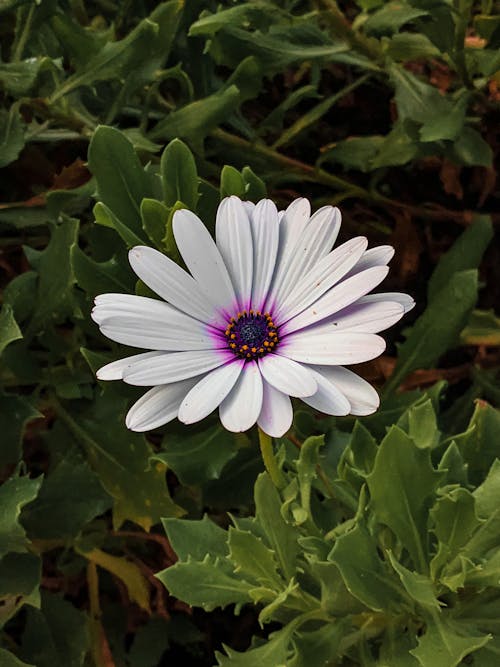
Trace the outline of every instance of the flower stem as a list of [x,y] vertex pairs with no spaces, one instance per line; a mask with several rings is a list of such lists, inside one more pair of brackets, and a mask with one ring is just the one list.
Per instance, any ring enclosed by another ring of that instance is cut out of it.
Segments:
[[274,454],[272,438],[258,427],[260,449],[265,467],[273,483],[277,489],[281,489],[286,485],[286,481],[282,472],[280,469]]

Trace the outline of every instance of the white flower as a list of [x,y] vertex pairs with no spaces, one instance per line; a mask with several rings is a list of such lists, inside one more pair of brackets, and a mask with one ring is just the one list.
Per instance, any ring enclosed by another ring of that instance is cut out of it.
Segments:
[[365,415],[376,411],[380,401],[374,388],[343,365],[367,361],[382,354],[386,342],[376,333],[396,323],[414,304],[410,297],[401,293],[367,294],[385,278],[394,249],[387,245],[367,250],[367,239],[359,236],[331,250],[341,227],[340,210],[327,205],[311,216],[309,201],[299,198],[280,214],[272,201],[265,199],[254,205],[231,196],[221,202],[216,217],[216,244],[199,218],[189,210],[180,210],[174,215],[173,230],[177,245],[190,274],[154,248],[135,246],[128,255],[134,272],[163,300],[124,294],[103,294],[96,298],[92,316],[105,336],[122,344],[153,350],[107,364],[96,373],[100,380],[122,380],[136,386],[153,386],[129,410],[125,423],[133,431],[148,431],[177,418],[188,425],[204,418],[218,407],[223,426],[230,431],[245,431],[256,423],[268,434],[278,438],[290,428],[293,414],[290,396],[300,398],[310,406],[330,415]]

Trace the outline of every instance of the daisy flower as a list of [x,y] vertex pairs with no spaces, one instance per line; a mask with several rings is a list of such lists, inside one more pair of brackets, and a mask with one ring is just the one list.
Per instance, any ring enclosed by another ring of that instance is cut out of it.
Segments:
[[290,397],[297,397],[321,412],[331,415],[367,415],[378,409],[379,397],[371,385],[343,365],[364,362],[382,354],[386,342],[376,334],[397,322],[415,304],[408,295],[397,293],[367,294],[385,278],[393,251],[389,245],[368,249],[366,237],[355,237],[332,250],[340,229],[341,217],[339,209],[327,205],[312,215],[307,199],[297,199],[283,212],[279,212],[273,202],[265,198],[254,205],[232,196],[221,201],[216,216],[216,242],[198,216],[187,210],[176,211],[173,221],[174,240],[190,273],[152,247],[136,246],[130,250],[129,261],[136,275],[162,299],[123,294],[103,294],[96,298],[92,316],[103,334],[113,341],[148,351],[107,364],[96,373],[99,380],[121,380],[132,385],[152,387],[130,408],[125,421],[130,430],[143,432],[154,429],[176,418],[187,425],[201,420],[218,408],[222,425],[231,432],[245,431],[256,423],[269,436],[280,437],[291,427],[293,412]]

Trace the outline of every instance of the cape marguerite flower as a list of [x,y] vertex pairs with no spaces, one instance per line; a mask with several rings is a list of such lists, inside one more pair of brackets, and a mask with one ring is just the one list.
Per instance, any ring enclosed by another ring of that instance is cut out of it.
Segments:
[[123,294],[103,294],[96,298],[92,316],[105,336],[122,344],[150,350],[106,365],[96,373],[100,380],[122,380],[132,385],[152,387],[130,408],[125,421],[130,430],[147,432],[176,418],[187,425],[199,421],[218,408],[223,426],[230,431],[245,431],[256,423],[270,436],[282,436],[291,426],[293,414],[290,397],[298,397],[315,409],[331,415],[365,415],[376,411],[380,401],[374,388],[343,365],[367,361],[382,354],[386,342],[376,333],[396,323],[413,304],[413,299],[401,293],[367,294],[385,278],[394,249],[386,245],[367,250],[367,238],[357,237],[332,250],[342,219],[338,209],[327,205],[311,216],[309,201],[297,198],[284,212],[278,212],[273,202],[266,199],[254,205],[232,196],[221,201],[216,217],[216,243],[197,215],[185,209],[174,213],[173,228],[176,243],[190,274],[157,250],[144,246],[133,247],[128,256],[135,274],[162,299]]

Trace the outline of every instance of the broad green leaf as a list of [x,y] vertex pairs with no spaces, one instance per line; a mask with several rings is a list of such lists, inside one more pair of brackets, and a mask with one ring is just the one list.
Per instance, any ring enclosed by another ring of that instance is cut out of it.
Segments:
[[310,667],[313,665],[322,665],[326,666],[331,661],[333,657],[339,654],[340,642],[347,633],[349,628],[349,623],[348,619],[336,619],[335,623],[328,623],[315,630],[307,630],[295,633],[292,639],[295,648],[297,652],[287,664],[291,667]]
[[149,600],[150,596],[150,584],[142,572],[139,566],[122,556],[115,556],[99,549],[93,549],[88,551],[77,544],[75,547],[77,551],[88,560],[109,572],[122,581],[132,602],[136,602],[144,611],[151,613]]
[[151,449],[142,435],[129,431],[124,424],[125,401],[115,395],[103,394],[81,414],[70,414],[62,406],[58,406],[58,414],[68,431],[83,449],[91,466],[97,474],[101,483],[109,495],[113,496],[113,525],[116,530],[127,520],[135,522],[147,531],[164,516],[179,516],[184,511],[172,501],[167,488],[165,476],[165,465],[159,462],[150,466]]
[[445,140],[455,140],[463,134],[464,130],[464,125],[469,98],[469,94],[462,94],[453,104],[450,108],[435,114],[424,123],[419,132],[421,142],[431,142]]
[[492,310],[487,311],[479,310],[473,310],[467,323],[460,336],[461,343],[465,345],[492,346],[500,346],[500,318],[496,316]]
[[389,57],[395,61],[405,62],[421,58],[435,57],[440,55],[440,51],[429,39],[426,35],[419,33],[402,32],[393,35],[391,39],[386,41],[386,52]]
[[439,616],[437,613],[427,618],[426,630],[424,634],[418,637],[418,647],[410,651],[422,667],[457,667],[465,656],[472,653],[485,645],[491,639],[491,635],[479,635],[470,627]]
[[0,356],[3,351],[11,342],[23,338],[23,335],[14,317],[12,306],[8,304],[4,304],[0,311]]
[[156,575],[167,589],[169,593],[193,606],[200,606],[206,611],[211,611],[218,607],[224,607],[230,604],[236,604],[237,608],[242,605],[251,601],[250,592],[253,586],[242,578],[232,573],[226,562],[218,558],[207,554],[203,561],[188,560],[180,562],[160,572]]
[[27,551],[26,546],[28,542],[25,531],[19,522],[19,518],[22,508],[27,504],[36,498],[42,482],[42,476],[35,479],[31,479],[27,476],[20,476],[16,474],[5,481],[0,488],[0,504],[2,511],[0,518],[0,558],[10,552],[21,553]]
[[495,459],[484,482],[474,490],[473,494],[475,501],[475,505],[478,515],[483,518],[490,516],[500,505],[500,460]]
[[493,237],[492,225],[489,216],[476,216],[472,225],[468,226],[451,247],[440,259],[428,283],[427,292],[429,302],[433,300],[441,290],[445,288],[456,273],[477,268],[480,264],[483,255]]
[[343,141],[338,142],[330,149],[325,151],[318,162],[318,164],[328,163],[332,162],[339,163],[347,169],[356,169],[365,172],[371,171],[372,167],[372,161],[376,156],[385,143],[386,139],[379,135],[372,135],[361,137],[351,137]]
[[36,80],[40,71],[47,69],[55,69],[55,65],[54,61],[47,57],[41,56],[37,56],[18,62],[0,63],[0,83],[5,90],[17,98],[21,97],[29,92]]
[[194,158],[189,148],[180,139],[175,139],[168,144],[163,153],[161,159],[161,173],[164,201],[168,207],[172,207],[177,201],[181,201],[189,210],[196,211],[199,196],[198,189],[198,177],[196,165]]
[[283,586],[283,581],[277,573],[278,564],[272,550],[268,549],[258,537],[250,532],[239,530],[230,526],[228,539],[229,553],[229,557],[235,567],[235,572],[239,574],[247,580],[251,579],[256,580],[259,584],[271,587],[276,590],[280,590]]
[[257,447],[243,447],[237,451],[237,455],[224,466],[219,479],[207,482],[204,486],[204,502],[211,507],[226,508],[242,508],[246,513],[253,503],[253,486],[258,475],[263,469],[262,457]]
[[387,393],[397,388],[403,378],[415,369],[432,367],[446,351],[455,345],[467,319],[476,302],[477,296],[477,271],[473,270],[455,272],[446,284],[429,303],[426,309],[410,330],[405,341],[399,348],[398,361],[391,377],[385,389]]
[[419,448],[433,448],[439,443],[440,437],[440,432],[437,425],[436,416],[431,399],[427,399],[411,407],[400,419],[397,424],[401,428],[407,432],[410,437]]
[[414,159],[419,154],[419,148],[414,125],[411,121],[405,120],[401,120],[396,122],[390,132],[384,137],[383,142],[379,143],[377,138],[370,137],[370,140],[375,139],[376,144],[378,149],[376,155],[369,161],[370,170],[388,166],[393,166],[402,165]]
[[281,514],[280,510],[281,504],[278,492],[271,481],[267,473],[259,475],[255,484],[255,504],[256,508],[255,515],[265,534],[270,547],[274,550],[282,573],[287,581],[295,575],[297,567],[296,560],[299,548],[297,541],[298,534],[295,529],[286,523]]
[[129,293],[133,292],[136,280],[135,275],[130,268],[124,252],[120,251],[110,259],[102,262],[95,260],[75,245],[72,249],[71,259],[76,282],[88,295],[93,297],[99,294],[108,292],[113,293]]
[[266,186],[263,180],[258,177],[252,170],[250,167],[246,166],[242,168],[242,175],[245,186],[245,198],[251,201],[256,202],[264,198],[266,198],[267,194]]
[[40,594],[39,589],[41,574],[41,558],[33,553],[8,553],[0,561],[0,629],[26,604],[38,608],[40,607]]
[[18,104],[13,104],[9,110],[0,109],[0,168],[5,166],[17,159],[25,143],[25,125],[20,114]]
[[112,501],[101,485],[97,477],[89,467],[87,463],[80,460],[75,451],[70,449],[66,457],[59,462],[55,468],[46,475],[37,497],[23,513],[23,524],[32,538],[45,539],[66,539],[75,538],[83,527],[96,516],[103,513],[110,508]]
[[241,198],[245,198],[245,182],[240,172],[232,166],[227,165],[222,168],[220,183],[220,197],[222,199],[228,196],[235,195]]
[[86,655],[90,649],[90,640],[87,626],[88,620],[87,615],[65,599],[60,595],[45,593],[42,597],[42,608],[40,612],[28,606],[27,611],[26,624],[22,638],[20,654],[22,659],[32,663],[38,667],[83,667]]
[[141,203],[140,210],[142,226],[148,237],[155,244],[158,249],[163,250],[163,241],[167,233],[167,226],[171,210],[161,202],[155,199],[144,198]]
[[402,66],[392,64],[388,70],[395,89],[395,99],[398,110],[398,114],[401,120],[409,119],[424,124],[436,118],[451,113],[453,107],[451,101],[440,93],[437,88],[424,82]]
[[112,212],[110,208],[101,202],[99,202],[92,208],[96,223],[115,230],[124,241],[128,247],[145,244],[143,236],[139,236],[126,225]]
[[189,33],[190,36],[208,35],[213,35],[226,25],[245,25],[252,24],[256,26],[266,27],[270,21],[274,22],[278,17],[282,16],[281,10],[273,3],[257,0],[255,2],[239,5],[225,9],[221,9],[215,13],[207,13],[196,21],[190,26]]
[[13,654],[2,648],[0,648],[0,661],[3,667],[36,667],[32,663],[29,664],[20,660]]
[[421,606],[428,609],[435,609],[440,610],[440,605],[437,599],[435,590],[432,582],[429,577],[414,571],[410,570],[397,561],[393,554],[389,551],[388,555],[392,566],[398,575],[406,591],[411,598]]
[[458,447],[469,467],[470,477],[473,483],[478,484],[486,477],[495,459],[500,457],[500,442],[499,438],[500,428],[500,412],[484,401],[478,400],[467,431],[457,442]]
[[443,485],[450,484],[458,484],[465,487],[468,487],[468,467],[454,439],[449,445],[445,451],[438,466],[438,470],[443,472],[444,476],[442,482]]
[[232,667],[253,667],[257,665],[260,667],[286,667],[289,663],[290,645],[291,633],[289,627],[285,627],[271,635],[265,643],[257,647],[251,647],[244,652],[237,652],[224,645],[225,655],[218,652],[216,654],[219,666],[223,667],[227,666]]
[[4,306],[9,304],[12,308],[15,320],[20,323],[24,322],[33,312],[36,302],[36,289],[37,275],[35,271],[26,271],[18,275],[9,282],[5,288],[3,294],[3,298]]
[[[321,591],[321,608],[326,612],[335,616],[341,616],[348,617],[352,614],[358,614],[366,611],[366,605],[356,596],[354,596],[346,586],[344,578],[338,567],[334,562],[319,561],[315,559],[311,559],[309,563],[310,572],[320,585]],[[329,546],[325,543],[325,547]]]
[[190,557],[195,560],[201,561],[208,555],[224,558],[229,554],[227,543],[228,533],[205,515],[202,520],[192,520],[172,518],[162,518],[163,527],[174,550],[181,561],[185,561]]
[[359,523],[354,528],[337,539],[328,559],[336,564],[350,593],[368,607],[376,611],[381,611],[395,608],[400,600],[400,594],[397,583],[387,566],[381,559],[377,552],[377,545],[365,526]]
[[238,452],[234,435],[224,429],[221,425],[217,424],[197,433],[188,435],[184,432],[180,433],[168,433],[163,440],[164,451],[156,454],[154,458],[161,461],[174,471],[182,484],[200,484],[211,479],[219,479],[224,466],[235,457]]
[[419,449],[405,433],[394,425],[383,440],[379,448],[372,473],[367,478],[374,515],[378,522],[386,525],[394,532],[411,556],[415,569],[423,573],[427,568],[427,527],[428,509],[433,495],[442,475],[434,470],[430,461],[429,450]]
[[99,199],[120,223],[140,238],[142,234],[142,229],[140,213],[140,203],[143,198],[152,196],[149,178],[145,172],[135,152],[131,143],[119,130],[105,126],[99,126],[93,135],[89,147],[88,160],[89,168],[95,177],[97,182]]
[[381,35],[386,35],[396,32],[406,24],[421,16],[425,16],[429,13],[423,9],[419,9],[403,1],[396,0],[385,3],[381,9],[371,14],[363,24],[363,28],[368,34]]
[[32,420],[43,416],[33,405],[30,400],[22,396],[0,394],[0,432],[2,435],[2,444],[0,448],[0,466],[11,463],[17,463],[21,457],[22,451],[22,441],[26,425]]
[[452,150],[452,155],[462,164],[466,166],[480,166],[491,167],[493,159],[493,151],[490,145],[486,142],[478,131],[470,127],[464,127],[462,132],[454,142]]
[[32,317],[25,335],[29,338],[40,331],[74,313],[75,309],[73,290],[75,279],[71,259],[71,255],[73,248],[77,243],[79,225],[77,220],[69,218],[64,218],[63,222],[52,229],[51,238],[49,244],[38,257],[36,267],[39,277],[36,293],[36,305]]
[[377,445],[375,440],[371,434],[361,421],[357,420],[354,425],[349,442],[348,447],[344,450],[340,464],[340,469],[346,462],[353,467],[364,476],[371,472],[375,459],[377,451]]

